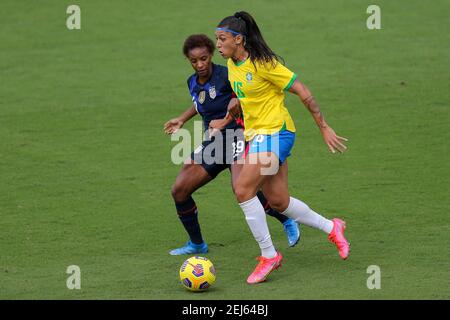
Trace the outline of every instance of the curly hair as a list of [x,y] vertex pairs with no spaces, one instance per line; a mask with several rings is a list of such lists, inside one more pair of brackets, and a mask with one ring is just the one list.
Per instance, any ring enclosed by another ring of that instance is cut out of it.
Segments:
[[215,46],[213,42],[209,37],[204,34],[193,34],[195,35],[190,35],[185,41],[183,47],[183,53],[187,58],[188,56],[189,51],[195,48],[199,48],[206,47],[209,53],[213,55],[215,48]]

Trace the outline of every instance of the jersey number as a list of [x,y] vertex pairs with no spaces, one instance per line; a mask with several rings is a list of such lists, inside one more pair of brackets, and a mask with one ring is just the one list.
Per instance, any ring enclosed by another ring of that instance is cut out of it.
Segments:
[[241,88],[242,88],[242,82],[238,82],[234,81],[233,84],[233,89],[236,94],[238,98],[245,98],[245,95]]

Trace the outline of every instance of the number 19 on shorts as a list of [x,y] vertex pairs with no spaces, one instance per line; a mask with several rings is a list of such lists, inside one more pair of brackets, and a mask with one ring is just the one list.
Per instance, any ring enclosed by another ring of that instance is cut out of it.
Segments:
[[233,158],[235,158],[237,157],[244,151],[245,143],[243,140],[238,140],[240,141],[234,142],[232,143],[233,151]]

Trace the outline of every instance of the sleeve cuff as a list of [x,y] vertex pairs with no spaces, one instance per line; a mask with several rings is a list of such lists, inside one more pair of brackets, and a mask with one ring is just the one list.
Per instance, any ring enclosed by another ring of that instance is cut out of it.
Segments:
[[289,90],[294,82],[297,78],[297,74],[294,73],[291,79],[287,85],[284,89],[284,91],[285,91]]

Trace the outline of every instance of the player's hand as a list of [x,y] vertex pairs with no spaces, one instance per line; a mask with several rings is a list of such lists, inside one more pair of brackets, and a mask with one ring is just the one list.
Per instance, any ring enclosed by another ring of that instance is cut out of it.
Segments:
[[226,119],[219,119],[211,120],[209,124],[209,136],[211,137],[213,136],[222,130],[230,121],[225,118]]
[[343,137],[338,136],[331,127],[327,126],[323,127],[325,128],[321,128],[321,131],[323,138],[329,149],[332,153],[336,153],[336,151],[343,153],[347,148],[343,143],[343,141],[348,141],[348,139]]
[[183,126],[184,123],[179,118],[175,118],[166,122],[164,126],[164,132],[167,134],[172,134],[174,133]]
[[229,115],[230,115],[235,119],[239,117],[240,116],[242,112],[239,100],[236,98],[232,98],[229,103],[228,106],[227,110]]
[[230,121],[226,119],[218,119],[210,121],[209,126],[210,129],[213,129],[222,130]]

